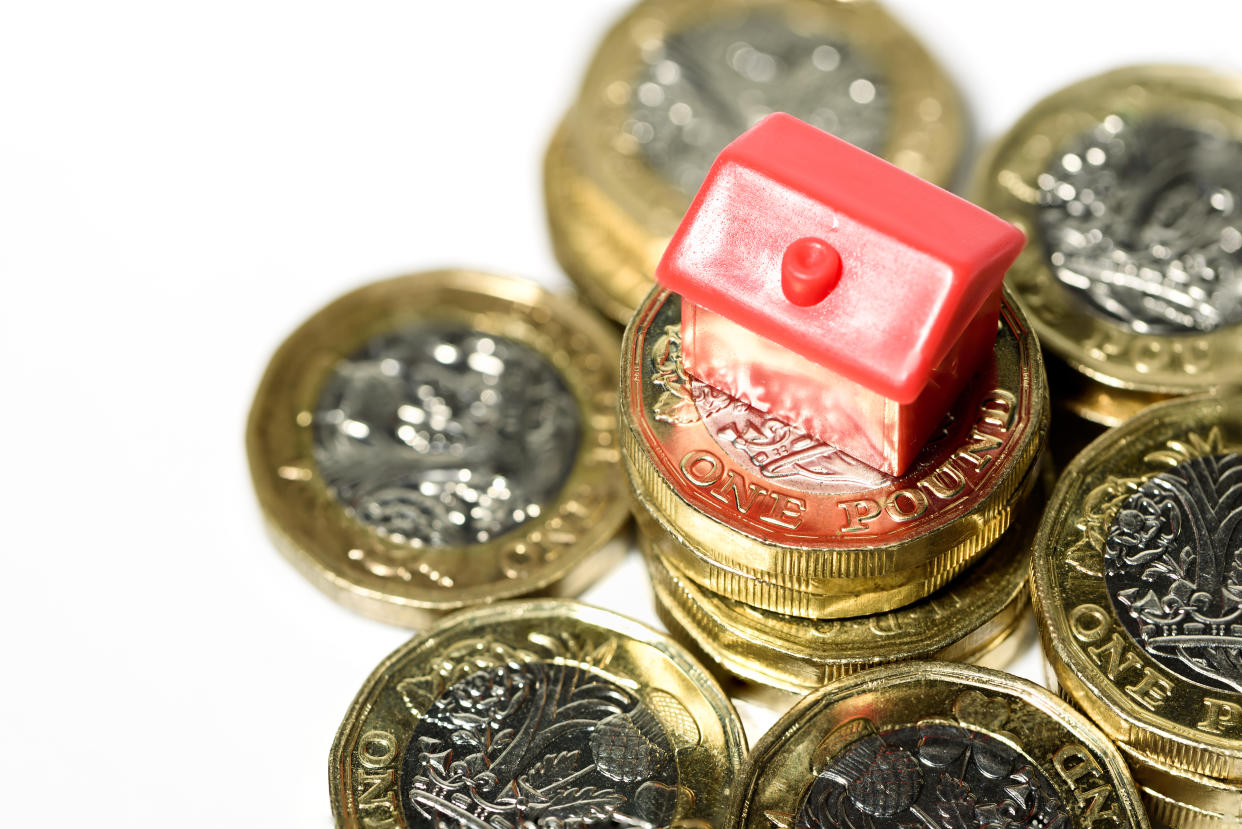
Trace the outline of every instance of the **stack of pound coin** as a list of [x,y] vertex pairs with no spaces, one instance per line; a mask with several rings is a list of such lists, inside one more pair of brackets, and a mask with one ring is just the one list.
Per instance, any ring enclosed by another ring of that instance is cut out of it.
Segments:
[[718,684],[682,648],[663,635],[616,613],[564,600],[514,601],[459,612],[409,641],[381,663],[360,690],[343,721],[331,751],[331,801],[337,827],[581,827],[585,826],[720,827],[747,747],[739,718]]
[[891,477],[686,374],[680,356],[680,297],[657,287],[636,313],[622,343],[621,444],[660,615],[674,634],[723,671],[768,688],[802,693],[838,676],[886,662],[922,658],[984,660],[1021,627],[1026,594],[1023,584],[1033,518],[1022,518],[1030,493],[1041,486],[1048,417],[1047,389],[1038,344],[1019,310],[1004,298],[993,354],[955,403],[940,429],[905,475]]
[[726,829],[827,829],[831,827],[1033,827],[1055,829],[1103,826],[1144,828],[1149,826],[1137,789],[1117,748],[1088,720],[1050,692],[1017,677],[973,666],[938,662],[910,662],[877,668],[837,680],[796,703],[756,744],[743,767],[733,793]]
[[552,140],[545,161],[546,206],[556,256],[587,299],[622,325],[652,287],[652,274],[666,244],[720,149],[771,112],[788,112],[933,182],[946,184],[957,166],[964,135],[962,109],[956,90],[922,46],[877,3],[834,0],[649,0],[636,5],[606,36],[589,66],[579,94]]
[[1042,522],[1035,544],[1031,583],[1044,649],[1060,692],[1118,742],[1132,766],[1154,820],[1173,827],[1236,827],[1242,819],[1242,396],[1200,394],[1153,405],[1090,444],[1063,473]]
[[615,331],[586,306],[524,280],[466,270],[443,270],[410,275],[367,285],[332,302],[300,326],[274,354],[255,397],[246,432],[250,467],[258,499],[277,547],[319,588],[355,611],[394,624],[420,626],[446,610],[539,592],[573,595],[625,554],[625,485],[619,480],[616,417],[618,346]]
[[1189,67],[1139,65],[1091,77],[1052,94],[1029,110],[983,159],[974,178],[974,201],[1025,230],[1029,243],[1007,274],[1007,283],[1030,318],[1046,352],[1053,400],[1067,411],[1064,429],[1053,429],[1054,452],[1063,435],[1071,442],[1080,431],[1073,421],[1078,418],[1113,427],[1155,401],[1242,383],[1242,77]]

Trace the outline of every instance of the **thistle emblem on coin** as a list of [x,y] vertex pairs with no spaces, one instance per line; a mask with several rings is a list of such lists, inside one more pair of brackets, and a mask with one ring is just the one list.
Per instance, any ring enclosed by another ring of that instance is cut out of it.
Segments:
[[1242,455],[1220,451],[1219,440],[1209,440],[1216,452],[1195,457],[1182,457],[1177,448],[1157,454],[1173,467],[1146,479],[1120,505],[1111,524],[1105,546],[1105,580],[1115,607],[1128,632],[1153,658],[1186,679],[1210,688],[1242,691]]
[[988,734],[963,725],[928,721],[878,734],[870,719],[848,720],[828,735],[824,743],[829,759],[807,791],[791,822],[769,812],[772,823],[799,829],[880,829],[1068,829],[1068,817],[1048,780],[1015,748]]
[[[402,772],[403,807],[409,826],[458,826],[476,829],[560,829],[624,822],[666,825],[673,817],[678,795],[677,751],[698,743],[698,731],[686,709],[672,696],[655,688],[643,692],[601,670],[615,650],[615,645],[583,650],[581,659],[554,638],[540,636],[535,644],[562,655],[548,660],[528,651],[489,652],[487,643],[476,643],[468,660],[449,669],[451,680],[421,714],[406,751]],[[479,669],[462,677],[461,667],[472,663]]]

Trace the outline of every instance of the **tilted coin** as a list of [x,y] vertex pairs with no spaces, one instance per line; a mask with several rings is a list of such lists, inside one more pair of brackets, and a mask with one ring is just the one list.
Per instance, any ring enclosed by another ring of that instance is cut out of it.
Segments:
[[[1242,783],[1232,783],[1173,768],[1137,754],[1124,743],[1117,743],[1127,762],[1154,829],[1220,829],[1242,825]],[[1073,705],[1076,701],[1061,687],[1053,664],[1045,658],[1042,663],[1045,685]]]
[[1018,630],[1029,614],[1027,575],[1042,499],[1028,499],[1014,525],[985,557],[938,591],[910,605],[880,614],[840,619],[812,620],[766,611],[717,595],[700,587],[676,568],[675,540],[649,523],[640,523],[640,541],[652,579],[658,615],[675,637],[735,677],[800,695],[847,674],[892,662],[925,659],[969,662],[1003,668],[1008,650],[998,647]]
[[892,478],[776,419],[684,374],[679,356],[680,298],[657,288],[634,316],[623,343],[622,446],[628,474],[642,508],[679,542],[675,565],[707,590],[768,611],[817,618],[866,615],[890,610],[931,594],[987,549],[1004,532],[1036,456],[1044,445],[1048,414],[1045,378],[1035,337],[1011,303],[1003,303],[994,359],[976,376],[950,412],[943,429],[904,476]]
[[[1148,406],[1176,396],[1108,386],[1081,373],[1054,355],[1045,355],[1050,395],[1054,408],[1068,412],[1070,421],[1079,421],[1084,428],[1075,430],[1074,439],[1091,435],[1081,442],[1080,449],[1104,428],[1118,426]],[[1052,440],[1055,444],[1061,437],[1053,430]],[[1053,421],[1058,420],[1057,412],[1053,411]]]
[[1046,651],[1063,691],[1112,737],[1153,763],[1223,780],[1242,782],[1242,453],[1242,397],[1194,396],[1152,406],[1122,426],[1105,433],[1080,454],[1063,473],[1041,525],[1032,569],[1033,591]]
[[[1242,382],[1242,126],[1242,78],[1189,67],[1128,67],[1081,81],[1039,102],[1001,139],[979,168],[975,196],[982,206],[1022,227],[1031,241],[1006,277],[1046,348],[1094,382],[1143,395],[1180,395]],[[1079,403],[1080,412],[1108,426],[1115,416],[1091,405],[1089,393]]]
[[1221,829],[1242,825],[1242,784],[1224,782],[1155,764],[1151,761],[1137,758],[1126,754],[1126,747],[1121,745],[1122,752],[1126,757],[1153,826],[1162,829]]
[[679,646],[651,629],[617,614],[569,601],[544,600],[505,603],[459,612],[407,643],[382,662],[352,702],[331,751],[331,804],[339,827],[542,827],[721,825],[729,793],[746,749],[739,719],[718,685]]
[[392,623],[418,625],[432,612],[537,591],[558,583],[567,591],[583,586],[598,568],[582,564],[615,536],[625,519],[624,484],[619,478],[616,428],[617,344],[605,324],[579,303],[550,294],[533,283],[494,275],[456,270],[424,273],[367,285],[324,307],[289,337],[274,355],[257,392],[246,431],[252,479],[277,546],[319,587],[354,610]]
[[576,100],[551,145],[545,167],[547,205],[556,255],[586,297],[622,324],[650,289],[656,261],[716,155],[725,145],[768,113],[785,111],[935,182],[946,182],[956,165],[964,134],[960,102],[951,84],[920,44],[876,3],[832,0],[646,0],[615,25],[597,51]]
[[741,772],[730,809],[729,829],[828,829],[832,827],[977,827],[1004,826],[1061,829],[1096,826],[1145,827],[1149,826],[1120,753],[1087,719],[1044,689],[1017,677],[977,667],[938,662],[914,662],[882,667],[836,680],[798,703],[758,741]]

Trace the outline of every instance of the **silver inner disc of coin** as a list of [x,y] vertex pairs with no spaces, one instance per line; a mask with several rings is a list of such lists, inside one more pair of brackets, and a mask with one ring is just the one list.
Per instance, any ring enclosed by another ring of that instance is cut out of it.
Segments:
[[643,51],[643,69],[634,84],[630,116],[623,129],[636,142],[644,159],[669,181],[688,195],[695,194],[714,160],[725,145],[769,113],[786,112],[875,154],[884,150],[891,123],[891,98],[882,74],[846,41],[794,32],[779,14],[756,12],[748,15],[713,20],[672,34],[659,45]]
[[1112,114],[1096,127],[1068,144],[1037,179],[1039,194],[1038,222],[1048,260],[1058,279],[1078,295],[1089,308],[1140,333],[1181,334],[1212,331],[1242,321],[1242,143],[1161,118],[1127,120]]
[[542,355],[521,343],[454,324],[425,321],[378,335],[333,370],[321,393],[314,419],[314,457],[329,489],[353,517],[390,538],[416,546],[460,546],[485,542],[539,516],[562,488],[574,464],[582,428],[577,404],[559,372]]

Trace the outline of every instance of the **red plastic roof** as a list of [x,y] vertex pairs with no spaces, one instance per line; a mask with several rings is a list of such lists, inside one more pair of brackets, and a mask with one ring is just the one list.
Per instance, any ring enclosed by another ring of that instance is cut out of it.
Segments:
[[[850,144],[782,113],[767,117],[724,149],[718,158],[657,267],[657,279],[672,291],[898,402],[912,402],[924,388],[932,372],[987,297],[999,291],[1003,275],[1024,244],[1023,234],[1009,223]],[[840,256],[841,266],[827,297],[810,305],[797,305],[783,293],[781,264],[787,247],[806,236],[825,240]]]

